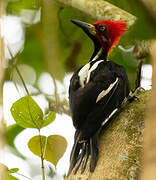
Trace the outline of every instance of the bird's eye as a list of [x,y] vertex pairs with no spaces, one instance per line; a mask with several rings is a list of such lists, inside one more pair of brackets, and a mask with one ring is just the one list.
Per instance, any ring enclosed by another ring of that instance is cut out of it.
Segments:
[[98,27],[101,32],[104,32],[106,29],[106,27],[101,25]]

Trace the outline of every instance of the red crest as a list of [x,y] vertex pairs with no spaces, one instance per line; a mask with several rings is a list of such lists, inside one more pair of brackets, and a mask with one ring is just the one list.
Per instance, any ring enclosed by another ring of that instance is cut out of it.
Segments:
[[110,53],[111,52],[113,47],[115,47],[118,43],[122,34],[126,31],[126,25],[125,21],[117,21],[101,20],[103,21],[98,21],[92,24],[95,25],[103,25],[107,27],[108,37],[109,35],[110,41],[110,46],[108,52],[109,55]]

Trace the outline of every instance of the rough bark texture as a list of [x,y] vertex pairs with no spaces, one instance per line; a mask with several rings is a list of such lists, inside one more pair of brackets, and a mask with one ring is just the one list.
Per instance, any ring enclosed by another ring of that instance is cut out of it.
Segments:
[[146,91],[139,94],[135,100],[131,103],[125,106],[119,114],[109,125],[102,133],[100,138],[99,147],[99,158],[97,166],[93,174],[89,172],[89,165],[83,175],[79,172],[75,175],[71,174],[66,180],[97,180],[95,179],[102,180],[138,180],[141,167],[141,161],[143,150],[143,145],[142,147],[143,140],[144,122],[144,118],[146,106],[146,102],[150,95],[150,91]]
[[128,27],[132,25],[135,22],[136,18],[136,17],[129,13],[107,2],[103,0],[54,0],[56,1],[63,4],[63,5],[70,6],[77,9],[91,17],[98,20],[123,20],[127,22]]

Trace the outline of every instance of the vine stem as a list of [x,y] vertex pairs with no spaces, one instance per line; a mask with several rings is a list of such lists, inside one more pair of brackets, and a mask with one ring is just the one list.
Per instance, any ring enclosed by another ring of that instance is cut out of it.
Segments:
[[[14,66],[16,70],[16,71],[19,76],[21,80],[25,90],[28,96],[30,95],[30,94],[27,88],[23,78],[15,62]],[[13,59],[16,60],[16,56],[14,57],[9,47],[7,46],[9,52],[12,59],[13,61]]]
[[[42,180],[45,180],[45,174],[44,161],[44,156],[43,152],[45,148],[45,146],[43,150],[42,139],[40,133],[40,129],[38,129],[39,131],[40,143],[41,157],[41,161],[42,175]],[[45,141],[45,143],[46,143],[46,142]]]
[[[38,129],[39,131],[40,143],[41,157],[41,162],[42,176],[42,180],[45,180],[45,175],[44,160],[44,152],[45,146],[43,150],[42,137],[41,139],[40,129]],[[27,94],[28,95],[30,95],[25,83],[23,78],[17,66],[15,64],[15,68],[21,80]],[[46,143],[45,141],[45,145],[46,147]]]
[[29,95],[30,95],[25,83],[23,78],[17,66],[15,64],[15,68],[21,80],[25,90],[28,96]]
[[[44,160],[44,151],[45,147],[44,146],[44,150],[42,144],[42,139],[40,133],[40,129],[38,129],[39,131],[40,143],[41,157],[41,161],[42,175],[42,180],[45,180],[45,175]],[[16,70],[16,71],[19,76],[21,80],[25,90],[28,96],[30,96],[30,94],[27,88],[23,78],[16,64],[14,66]],[[11,51],[9,49],[10,53],[10,54],[12,57],[13,58]],[[45,141],[45,145],[46,147],[46,143]],[[33,121],[33,118],[32,119]]]

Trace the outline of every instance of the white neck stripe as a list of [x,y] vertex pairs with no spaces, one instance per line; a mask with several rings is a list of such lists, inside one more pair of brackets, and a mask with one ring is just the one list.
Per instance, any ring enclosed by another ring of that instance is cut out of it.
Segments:
[[80,83],[81,87],[84,87],[84,83],[87,78],[90,66],[90,63],[87,63],[86,65],[82,67],[83,68],[79,71],[78,75],[80,79]]
[[100,48],[100,49],[96,55],[91,61],[94,61],[100,56],[102,52],[102,48]]
[[86,82],[88,83],[90,79],[91,72],[93,71],[98,67],[99,63],[103,62],[103,60],[98,60],[100,61],[95,62],[89,70],[88,72],[87,81]]

